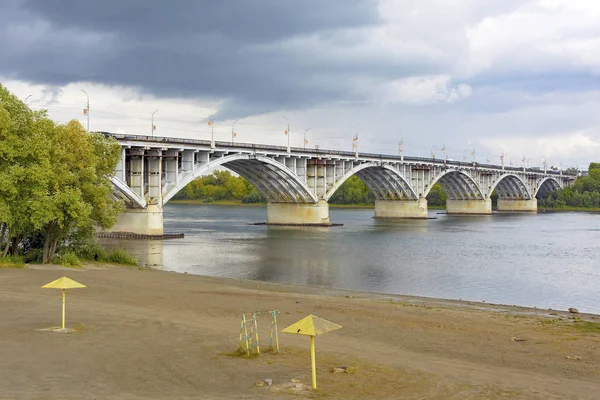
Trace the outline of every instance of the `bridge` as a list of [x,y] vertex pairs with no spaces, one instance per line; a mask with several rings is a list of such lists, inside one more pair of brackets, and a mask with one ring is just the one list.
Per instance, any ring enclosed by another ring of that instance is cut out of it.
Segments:
[[104,135],[114,137],[121,145],[121,156],[113,178],[114,196],[124,201],[127,208],[111,230],[144,234],[163,234],[162,207],[191,181],[210,172],[218,166],[227,168],[250,181],[267,199],[267,223],[274,224],[326,225],[330,223],[328,201],[347,179],[356,174],[375,195],[375,218],[428,218],[426,197],[435,183],[439,183],[447,195],[446,210],[448,214],[485,215],[492,213],[491,195],[494,191],[498,194],[497,211],[514,212],[537,212],[537,198],[549,191],[554,191],[572,184],[576,177],[558,171],[547,171],[536,168],[522,168],[438,159],[290,147],[175,138],[153,137],[102,132]]

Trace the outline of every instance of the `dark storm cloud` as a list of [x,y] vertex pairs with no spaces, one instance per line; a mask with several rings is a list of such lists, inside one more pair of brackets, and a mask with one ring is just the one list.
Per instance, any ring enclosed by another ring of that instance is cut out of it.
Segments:
[[[357,59],[351,66],[347,61],[324,57],[314,58],[306,51],[296,49],[284,39],[317,36],[326,37],[339,30],[377,25],[379,18],[375,0],[270,0],[176,1],[112,0],[96,1],[74,0],[8,0],[0,6],[0,48],[4,49],[0,57],[0,74],[16,79],[44,84],[61,85],[78,81],[86,81],[139,87],[145,92],[160,96],[193,97],[226,101],[220,112],[221,117],[243,116],[285,108],[310,106],[326,102],[346,100],[350,91],[349,85],[369,61]],[[391,65],[380,65],[379,69],[382,76],[391,73]]]

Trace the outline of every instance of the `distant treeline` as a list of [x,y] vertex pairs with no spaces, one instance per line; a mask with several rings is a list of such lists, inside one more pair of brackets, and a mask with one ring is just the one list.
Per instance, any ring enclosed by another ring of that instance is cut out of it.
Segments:
[[[229,201],[247,203],[266,203],[266,200],[251,183],[242,177],[233,175],[228,171],[214,171],[212,174],[196,179],[190,183],[173,198],[177,200],[199,200],[208,203],[219,201]],[[352,176],[341,185],[329,202],[333,204],[354,205],[374,205],[375,197],[366,185],[356,176]],[[445,206],[446,196],[440,185],[435,184],[427,198],[430,206]]]
[[578,177],[574,185],[565,189],[554,192],[546,193],[544,197],[538,200],[538,207],[543,208],[600,208],[600,163],[590,163],[588,176],[582,176]]
[[239,201],[243,203],[262,203],[267,201],[258,190],[247,180],[239,176],[234,176],[228,171],[215,171],[210,175],[205,176],[196,179],[191,182],[173,198],[176,199],[199,200],[209,203],[217,201]]

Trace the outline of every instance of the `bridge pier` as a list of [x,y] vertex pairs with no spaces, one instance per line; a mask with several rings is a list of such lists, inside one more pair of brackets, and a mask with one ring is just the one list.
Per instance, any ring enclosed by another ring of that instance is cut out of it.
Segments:
[[483,200],[452,200],[448,199],[446,202],[446,213],[452,215],[492,215],[492,206],[490,197]]
[[321,200],[317,203],[267,203],[267,223],[272,224],[307,225],[318,225],[330,223],[329,214],[329,205],[325,200]]
[[427,198],[421,198],[417,200],[375,200],[375,218],[422,219],[427,219],[428,217]]
[[127,209],[117,217],[117,222],[113,227],[106,230],[108,232],[125,232],[148,235],[161,235],[164,233],[163,224],[163,211],[161,207],[157,205],[149,205],[144,209]]
[[497,211],[502,212],[537,212],[537,199],[533,198],[529,200],[515,199],[504,199],[498,198],[497,205]]

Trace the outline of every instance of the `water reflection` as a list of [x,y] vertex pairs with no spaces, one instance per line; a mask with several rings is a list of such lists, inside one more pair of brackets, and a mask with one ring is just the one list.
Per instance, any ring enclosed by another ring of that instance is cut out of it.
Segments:
[[138,260],[140,266],[162,269],[163,265],[163,240],[136,240],[114,239],[103,238],[99,240],[106,249],[111,250],[118,248],[124,248],[133,256]]
[[165,241],[108,241],[111,247],[122,246],[141,259],[142,263],[154,266],[163,265],[165,269],[211,276],[222,276],[318,286],[436,297],[476,300],[500,303],[559,308],[577,307],[581,310],[600,312],[600,305],[596,300],[596,292],[600,284],[600,248],[597,244],[600,237],[600,214],[500,214],[472,217],[438,215],[436,210],[430,214],[432,220],[384,220],[372,218],[372,210],[330,209],[331,221],[343,223],[343,227],[323,228],[271,227],[249,225],[267,219],[264,207],[224,207],[169,205],[165,209],[165,231],[186,233],[185,239]]

